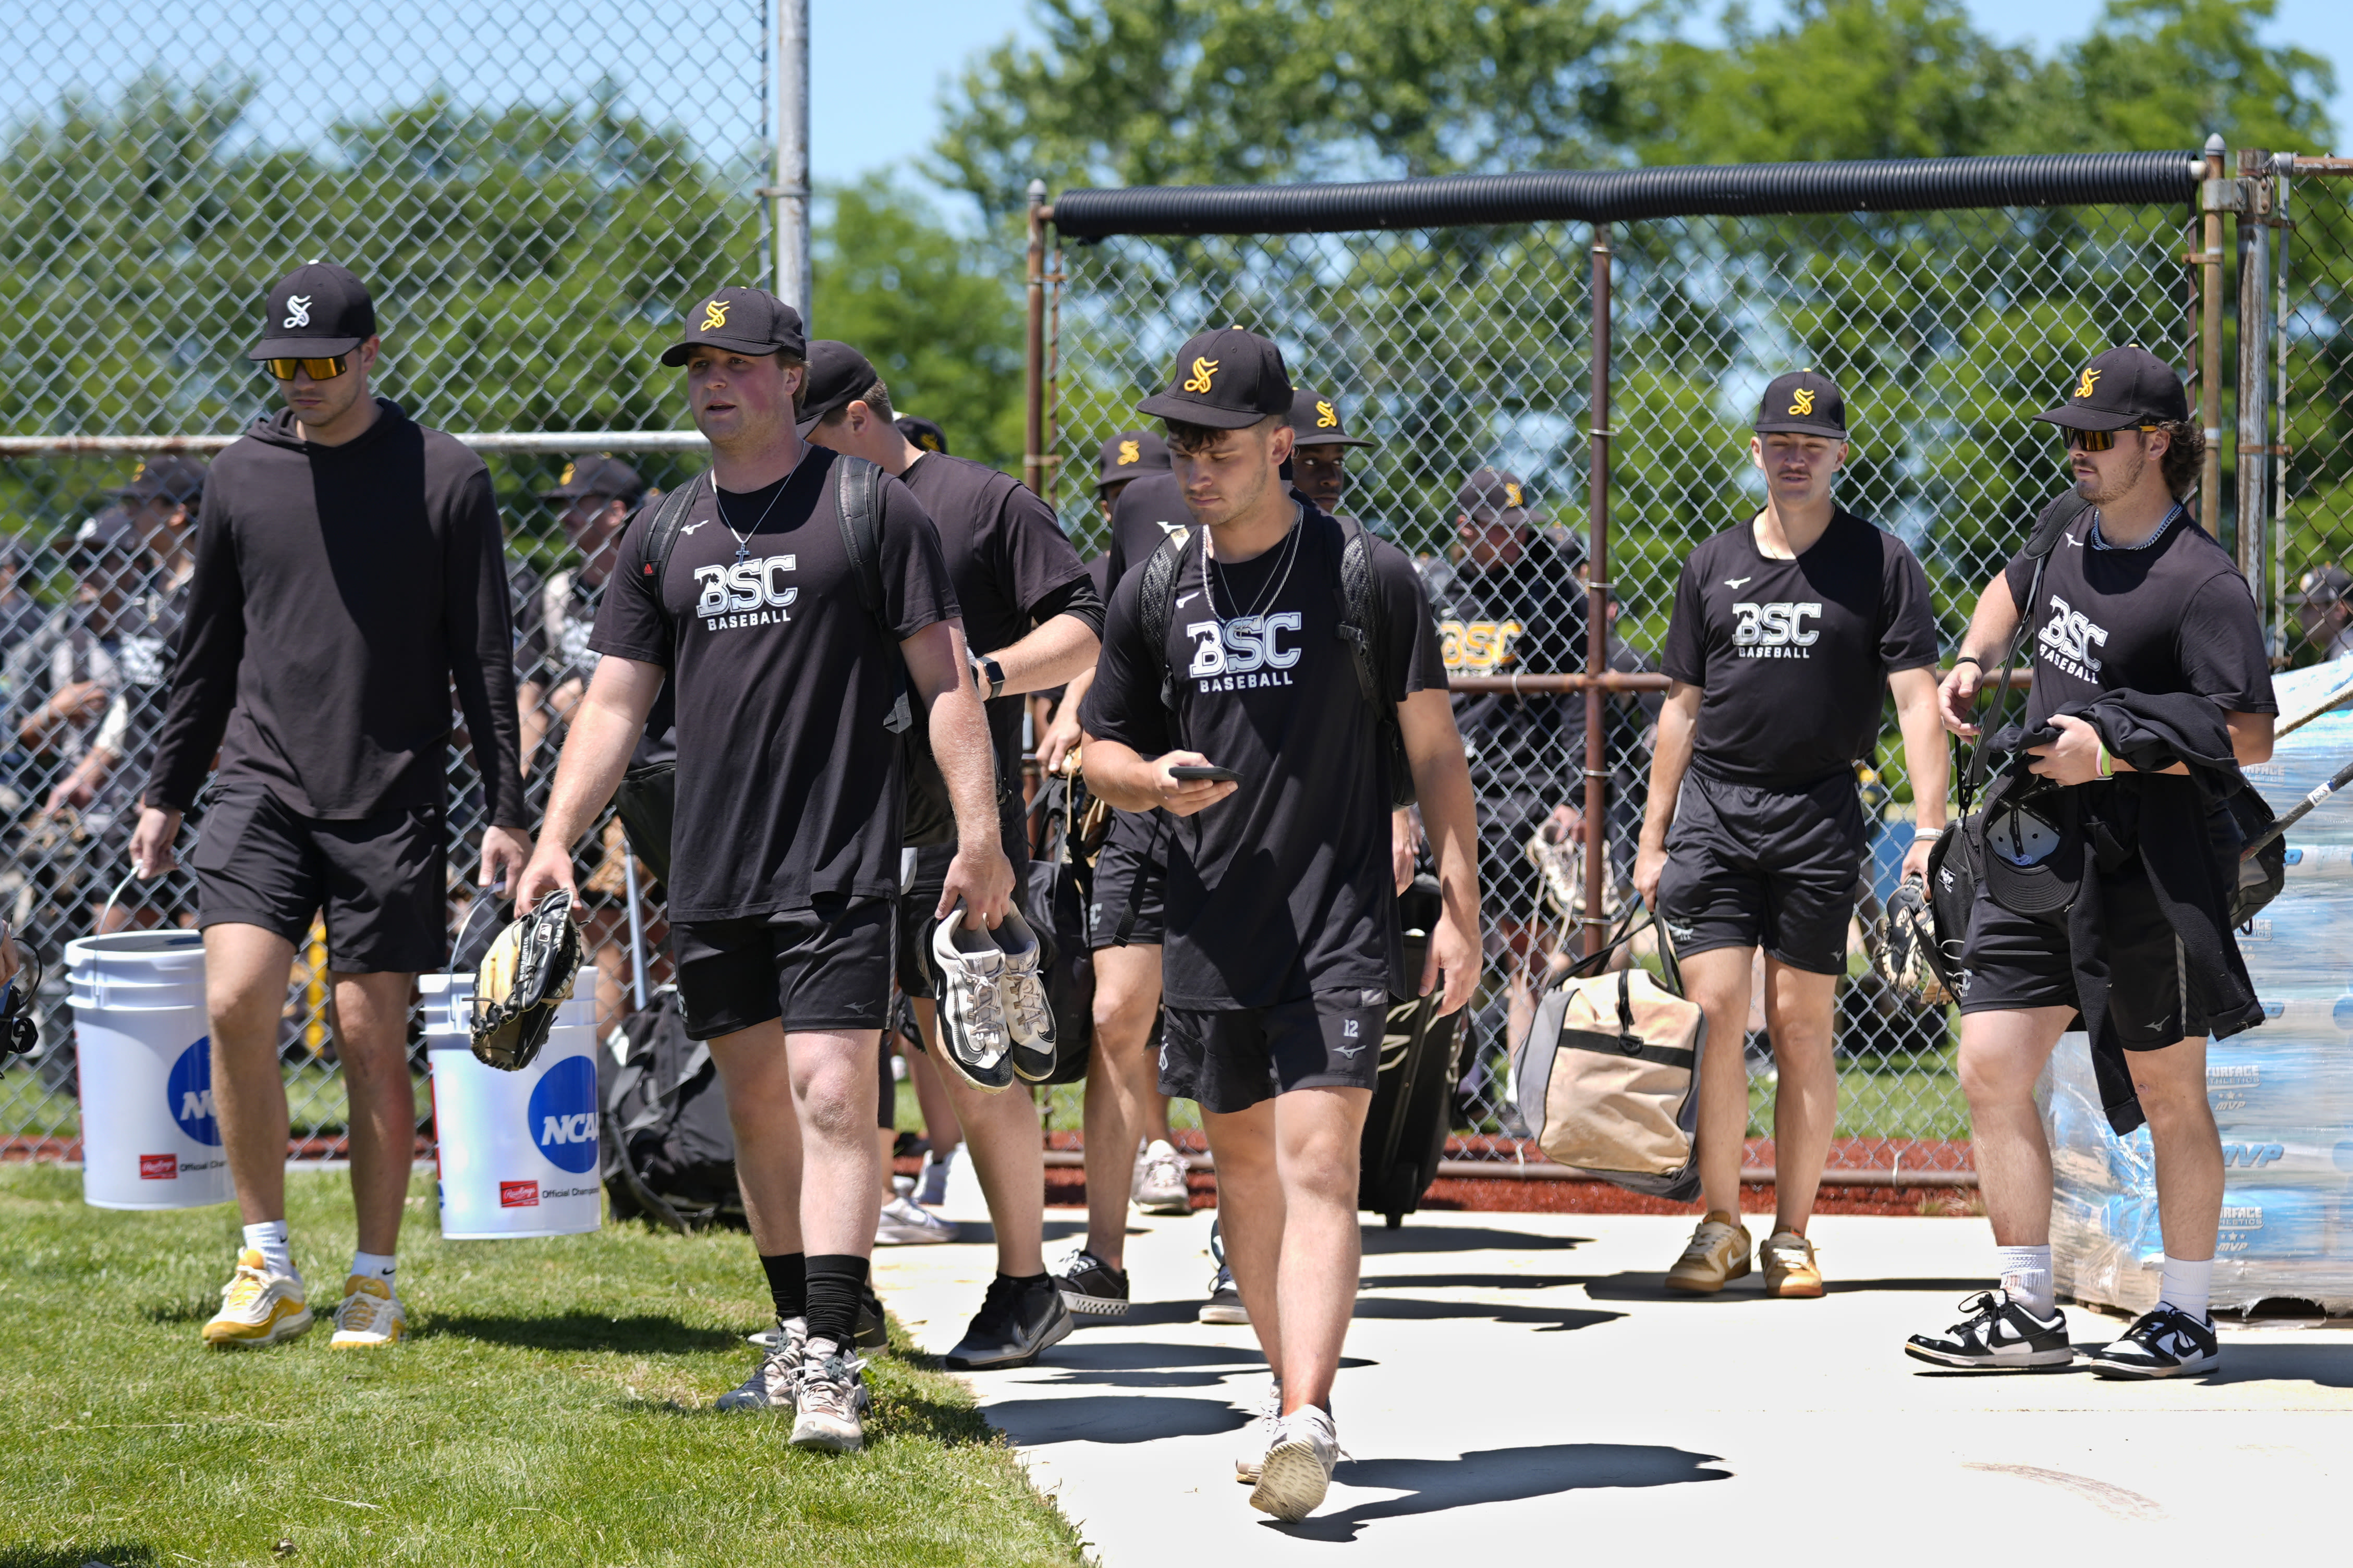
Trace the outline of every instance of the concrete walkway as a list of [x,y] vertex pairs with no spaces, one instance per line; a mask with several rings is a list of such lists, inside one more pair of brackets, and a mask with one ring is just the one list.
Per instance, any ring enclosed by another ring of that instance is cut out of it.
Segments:
[[[1219,1568],[1268,1562],[1442,1564],[1482,1560],[1670,1565],[1725,1561],[2169,1563],[2212,1552],[2332,1547],[2353,1468],[2353,1324],[2226,1329],[2221,1374],[2199,1384],[2114,1384],[2085,1374],[1940,1375],[1900,1355],[1905,1334],[1952,1322],[1959,1297],[1979,1287],[1990,1244],[1983,1221],[1825,1217],[1814,1228],[1832,1294],[1814,1303],[1764,1300],[1753,1276],[1717,1300],[1666,1300],[1659,1283],[1692,1222],[1643,1216],[1431,1214],[1366,1232],[1362,1292],[1335,1401],[1345,1461],[1324,1509],[1302,1526],[1281,1527],[1249,1508],[1230,1460],[1266,1373],[1249,1331],[1193,1321],[1210,1268],[1206,1215],[1134,1222],[1128,1257],[1137,1303],[1117,1326],[1083,1328],[1032,1368],[971,1377],[988,1416],[1017,1443],[1036,1483],[1078,1523],[1106,1568]],[[877,1283],[924,1348],[944,1352],[958,1338],[994,1263],[985,1244],[881,1250]],[[2075,1308],[2069,1318],[2079,1346],[2113,1339],[2121,1321]],[[1071,1211],[1049,1211],[1050,1258],[1080,1235]]]

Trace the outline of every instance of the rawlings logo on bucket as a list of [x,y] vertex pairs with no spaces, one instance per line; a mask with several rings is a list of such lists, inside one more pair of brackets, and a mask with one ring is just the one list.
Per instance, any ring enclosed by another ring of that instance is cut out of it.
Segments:
[[141,1180],[175,1181],[178,1175],[176,1153],[157,1154],[143,1154],[139,1157],[139,1172]]
[[500,1184],[500,1204],[502,1208],[532,1207],[540,1205],[539,1184],[534,1180],[501,1181]]

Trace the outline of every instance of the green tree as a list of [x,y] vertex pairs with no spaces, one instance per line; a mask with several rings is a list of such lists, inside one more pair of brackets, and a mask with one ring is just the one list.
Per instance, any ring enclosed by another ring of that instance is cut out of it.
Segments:
[[825,191],[813,238],[815,328],[821,335],[850,342],[872,360],[891,388],[895,406],[935,420],[947,431],[952,450],[1018,474],[1025,436],[1022,395],[1024,303],[1018,290],[1020,275],[1002,247],[951,232],[923,198],[879,174],[852,185]]

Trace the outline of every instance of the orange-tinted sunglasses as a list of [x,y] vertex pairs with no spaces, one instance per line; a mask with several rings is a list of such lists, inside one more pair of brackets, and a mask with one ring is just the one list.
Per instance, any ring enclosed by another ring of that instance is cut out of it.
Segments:
[[298,367],[313,381],[322,381],[338,377],[346,372],[348,354],[326,358],[270,358],[262,362],[269,374],[279,381],[291,381],[296,374]]

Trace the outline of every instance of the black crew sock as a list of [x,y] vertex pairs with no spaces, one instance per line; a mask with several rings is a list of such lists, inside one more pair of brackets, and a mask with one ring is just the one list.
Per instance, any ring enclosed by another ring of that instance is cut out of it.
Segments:
[[1008,1276],[999,1269],[997,1277],[1016,1285],[1027,1288],[1032,1288],[1047,1283],[1050,1278],[1048,1272],[1042,1272],[1029,1276]]
[[805,1316],[807,1309],[807,1278],[806,1257],[802,1252],[761,1256],[759,1260],[766,1277],[778,1324]]
[[853,1344],[860,1300],[869,1276],[869,1259],[850,1255],[810,1255],[807,1262],[807,1315],[810,1341],[828,1340],[845,1352]]

